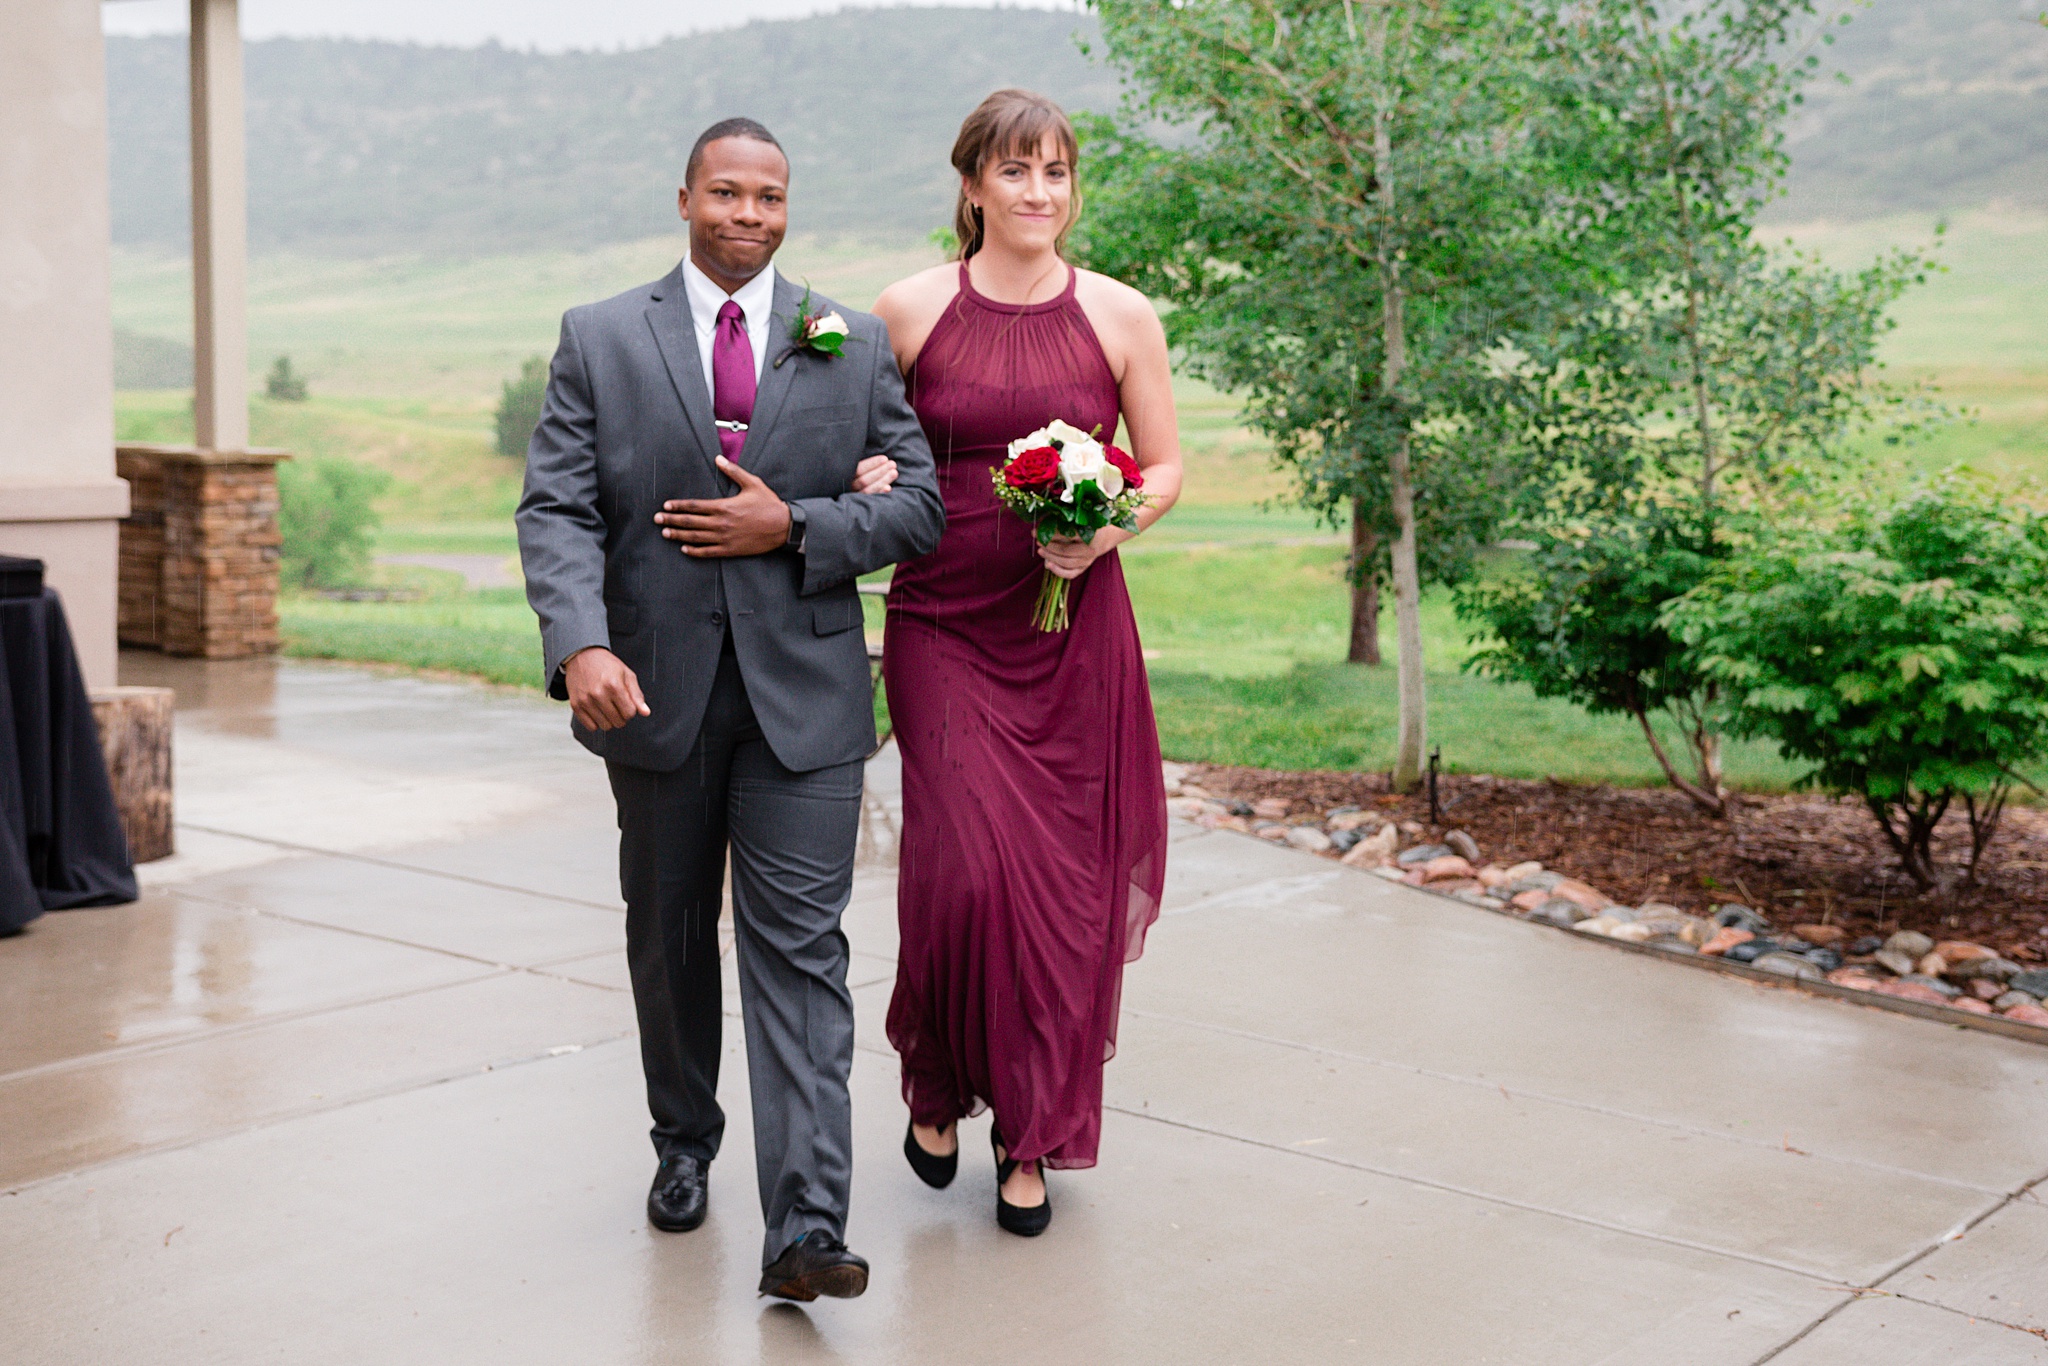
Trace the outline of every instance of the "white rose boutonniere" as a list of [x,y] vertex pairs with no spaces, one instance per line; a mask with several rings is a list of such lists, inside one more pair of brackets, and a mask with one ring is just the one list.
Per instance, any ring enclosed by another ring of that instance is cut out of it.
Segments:
[[807,286],[790,328],[790,347],[774,362],[777,368],[791,356],[803,351],[826,357],[843,356],[843,347],[850,334],[850,327],[836,310],[821,314],[813,313],[810,290]]

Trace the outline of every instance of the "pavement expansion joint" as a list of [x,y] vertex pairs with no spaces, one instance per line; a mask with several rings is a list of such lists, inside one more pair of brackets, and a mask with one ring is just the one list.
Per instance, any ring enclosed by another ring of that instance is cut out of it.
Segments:
[[1104,1104],[1105,1111],[1298,1158],[1375,1175],[1392,1180],[1621,1235],[1767,1268],[1829,1284],[1839,1284],[1839,1279],[1818,1268],[1643,1229],[1379,1165],[1287,1145],[1128,1107]]
[[[1439,1070],[1218,1024],[1126,1006],[1124,1015],[1242,1038],[1251,1041],[1489,1091],[1497,1091],[1509,1098],[1571,1109],[1729,1143],[1773,1151],[1786,1150],[1785,1142],[1721,1131],[1711,1127],[1510,1085],[1495,1080]],[[1801,1149],[1803,1155],[1830,1162],[1994,1196],[2007,1195],[2004,1189],[1871,1160]]]
[[152,1145],[138,1147],[103,1160],[82,1165],[0,1189],[0,1196],[12,1196],[164,1154],[201,1148],[215,1142],[286,1125],[310,1117],[342,1111],[360,1105],[539,1063],[554,1061],[636,1037],[636,1031],[629,1030],[544,1049],[537,1052],[449,1069],[426,1077],[368,1089],[321,1102],[280,1111],[251,1122]]
[[606,912],[623,917],[624,911],[621,906],[577,898],[434,868],[357,852],[322,847],[219,828],[180,822],[177,828],[245,840],[295,852],[341,859],[429,877],[459,882],[487,889]]

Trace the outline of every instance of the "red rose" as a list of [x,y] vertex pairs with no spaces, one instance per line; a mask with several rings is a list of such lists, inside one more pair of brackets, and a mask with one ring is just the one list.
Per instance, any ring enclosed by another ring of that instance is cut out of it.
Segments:
[[1131,489],[1139,489],[1143,487],[1144,480],[1141,468],[1129,454],[1114,445],[1105,445],[1105,453],[1107,460],[1123,474],[1126,485]]
[[1059,455],[1054,448],[1047,446],[1027,450],[1020,453],[1004,467],[1003,476],[1006,483],[1013,488],[1032,489],[1052,484],[1059,477]]

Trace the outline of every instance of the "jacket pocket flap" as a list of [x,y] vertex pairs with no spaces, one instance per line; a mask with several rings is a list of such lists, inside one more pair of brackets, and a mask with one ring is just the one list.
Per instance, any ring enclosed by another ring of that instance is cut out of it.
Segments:
[[863,616],[860,600],[856,596],[816,604],[814,608],[814,633],[821,636],[852,629],[862,624]]
[[808,426],[820,426],[851,421],[861,414],[859,405],[847,403],[794,407],[790,414],[791,421]]
[[614,603],[606,604],[608,632],[615,637],[634,634],[638,630],[639,620],[639,612],[638,605],[633,603]]

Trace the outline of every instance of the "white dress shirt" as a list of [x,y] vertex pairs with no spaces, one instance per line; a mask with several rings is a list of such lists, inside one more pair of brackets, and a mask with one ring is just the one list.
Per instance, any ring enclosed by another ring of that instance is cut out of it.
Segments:
[[715,398],[713,374],[713,350],[718,312],[729,299],[741,307],[754,362],[757,384],[764,367],[769,341],[776,273],[771,263],[730,296],[686,256],[683,263],[684,283],[694,325],[706,389]]

